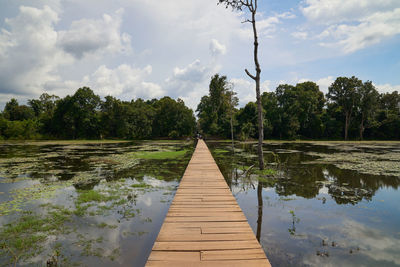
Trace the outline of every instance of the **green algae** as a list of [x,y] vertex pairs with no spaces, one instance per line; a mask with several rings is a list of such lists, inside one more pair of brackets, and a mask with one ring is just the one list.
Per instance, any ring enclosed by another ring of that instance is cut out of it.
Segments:
[[13,189],[9,191],[10,197],[13,199],[0,203],[0,216],[6,215],[17,212],[21,212],[24,206],[37,200],[44,199],[51,199],[56,195],[57,191],[62,189],[72,184],[68,182],[55,182],[57,183],[48,184],[36,183],[32,185],[26,187]]
[[84,203],[93,202],[106,202],[112,200],[114,200],[118,198],[118,196],[114,195],[110,195],[108,196],[97,191],[93,190],[86,190],[88,191],[79,190],[78,192],[78,196],[75,203],[79,205]]
[[[33,157],[16,157],[3,160],[5,169],[8,165],[16,165],[14,169],[6,175],[0,174],[0,182],[7,184],[15,184],[14,188],[4,193],[10,201],[5,201],[0,204],[0,215],[14,215],[4,217],[8,223],[12,217],[16,219],[9,223],[16,224],[25,219],[24,210],[29,209],[34,209],[40,212],[30,214],[40,220],[53,220],[60,223],[59,231],[55,230],[43,234],[26,231],[26,237],[32,236],[31,244],[37,246],[38,250],[22,250],[18,252],[18,258],[14,259],[7,244],[0,252],[0,265],[6,261],[42,265],[37,261],[46,255],[55,259],[72,244],[67,242],[63,248],[54,248],[54,239],[63,238],[67,240],[78,240],[88,244],[77,248],[83,257],[91,256],[107,258],[114,261],[119,255],[119,248],[115,248],[110,252],[100,251],[95,243],[97,239],[86,238],[86,241],[81,238],[77,237],[81,226],[96,227],[100,231],[111,231],[119,226],[105,222],[95,223],[87,223],[91,220],[98,221],[100,217],[110,216],[120,223],[124,220],[134,219],[141,224],[151,222],[152,218],[143,216],[140,208],[136,207],[136,202],[143,195],[149,192],[161,190],[174,191],[176,186],[166,186],[162,180],[175,181],[180,178],[189,159],[192,149],[183,147],[182,142],[168,143],[160,145],[149,142],[144,145],[114,148],[101,151],[97,148],[93,153],[86,150],[94,148],[89,146],[76,146],[62,147],[56,152],[50,152],[52,148],[40,153]],[[83,181],[95,182],[94,187],[88,190],[79,189],[75,186]],[[56,206],[49,204],[55,200],[58,204],[60,199],[64,201],[66,206]],[[68,262],[68,256],[62,262]],[[170,193],[161,196],[169,197]],[[58,215],[66,219],[58,218]]]
[[143,160],[158,160],[173,159],[182,157],[189,151],[186,149],[181,149],[183,150],[173,151],[154,151],[140,152],[136,152],[132,153],[132,156]]
[[344,153],[340,152],[332,153],[324,153],[308,152],[307,154],[318,158],[315,161],[307,162],[307,164],[313,164],[317,163],[328,164],[332,164],[341,169],[352,170],[365,174],[378,175],[395,176],[400,177],[400,153],[391,152],[383,153],[348,152]]
[[9,262],[7,263],[16,265],[18,261],[23,261],[41,253],[44,249],[44,244],[49,236],[58,235],[61,233],[66,233],[68,228],[64,225],[66,221],[70,221],[70,212],[64,209],[56,208],[57,209],[52,208],[46,215],[38,215],[31,212],[26,212],[15,222],[3,225],[3,226],[0,232],[0,256],[9,258]]

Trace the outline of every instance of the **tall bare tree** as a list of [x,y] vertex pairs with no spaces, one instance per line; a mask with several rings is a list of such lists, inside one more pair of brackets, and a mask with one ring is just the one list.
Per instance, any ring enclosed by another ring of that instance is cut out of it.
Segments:
[[253,56],[255,67],[256,74],[252,75],[246,68],[245,71],[248,76],[255,81],[256,85],[256,93],[258,112],[258,151],[259,167],[262,171],[264,168],[263,152],[262,147],[264,137],[263,120],[263,113],[261,100],[260,89],[260,76],[261,70],[258,58],[258,38],[256,24],[257,0],[219,0],[219,4],[225,5],[226,8],[230,7],[234,10],[240,10],[247,9],[251,15],[251,19],[247,19],[244,21],[252,24],[253,33],[254,41],[254,56]]

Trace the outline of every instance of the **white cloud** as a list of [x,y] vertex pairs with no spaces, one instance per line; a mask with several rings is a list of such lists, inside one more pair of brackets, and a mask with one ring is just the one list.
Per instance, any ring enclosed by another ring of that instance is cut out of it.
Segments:
[[317,83],[315,84],[319,85],[320,90],[325,94],[328,93],[328,89],[335,80],[336,79],[332,76],[328,76],[328,77],[321,78],[315,82]]
[[0,35],[0,92],[7,93],[32,96],[41,92],[44,84],[47,82],[59,79],[56,71],[59,66],[72,62],[71,58],[56,46],[58,33],[54,30],[54,25],[58,20],[58,14],[48,6],[45,6],[41,9],[30,7],[20,6],[19,13],[15,18],[5,20],[9,30],[3,29]]
[[138,68],[133,68],[131,65],[123,64],[114,69],[110,69],[103,65],[98,68],[89,78],[89,84],[101,95],[111,95],[127,99],[138,98],[154,98],[163,96],[164,92],[159,85],[145,81],[146,77],[151,74],[153,68],[149,65],[142,69]]
[[66,31],[60,31],[58,43],[66,52],[71,54],[77,58],[81,58],[86,54],[98,52],[103,52],[120,53],[129,52],[131,49],[130,36],[126,33],[121,33],[120,27],[121,28],[123,9],[118,9],[113,16],[106,14],[103,15],[102,19],[98,20],[92,19],[83,19],[72,22],[70,28]]
[[[141,81],[148,68],[144,70],[135,69],[123,64],[113,70],[101,66],[91,75],[86,77],[80,82],[76,80],[64,80],[59,72],[60,66],[70,66],[77,63],[75,58],[80,58],[86,53],[93,53],[97,51],[114,53],[127,51],[130,47],[129,35],[120,33],[122,10],[117,11],[114,16],[104,15],[102,20],[93,20],[85,19],[72,22],[69,30],[57,32],[55,26],[59,20],[58,13],[48,6],[41,8],[20,6],[18,16],[5,20],[9,30],[3,28],[0,34],[0,92],[4,95],[18,95],[22,98],[36,97],[45,91],[56,92],[62,96],[88,82],[94,87],[99,85],[98,93],[103,94],[108,90],[117,95],[130,92],[134,95],[152,97],[161,95],[162,89],[155,84]],[[111,88],[111,82],[117,82]],[[133,88],[133,84],[138,87]]]
[[68,93],[74,92],[77,89],[84,86],[88,86],[97,94],[103,97],[109,95],[125,100],[140,98],[146,99],[157,98],[164,96],[165,92],[159,84],[147,81],[152,71],[152,67],[149,65],[143,68],[136,68],[127,64],[122,64],[114,68],[109,68],[104,65],[99,66],[92,74],[86,75],[80,80],[75,80],[59,81],[47,84],[45,88],[47,92],[63,97]]
[[376,12],[389,11],[394,9],[399,6],[398,0],[345,0],[347,1],[339,0],[304,0],[304,6],[299,7],[304,15],[310,20],[319,24],[334,24],[359,20]]
[[[250,102],[250,101],[255,102],[256,100],[255,83],[251,80],[247,80],[239,78],[233,78],[229,81],[234,85],[233,89],[237,94],[238,99],[239,97],[239,106],[243,106]],[[270,86],[271,82],[268,80],[265,81],[260,84],[260,89],[261,93],[271,91]]]
[[400,2],[397,0],[349,0],[345,1],[337,0],[306,0],[300,9],[306,18],[310,20],[315,25],[321,25],[325,28],[316,37],[325,40],[320,43],[321,46],[334,48],[339,47],[346,53],[350,53],[381,42],[384,40],[394,36],[400,34]]
[[307,39],[308,35],[308,33],[304,31],[297,31],[299,32],[295,32],[291,33],[292,36],[297,39],[303,39],[303,40]]
[[178,96],[183,98],[188,95],[192,91],[197,91],[201,87],[207,88],[207,84],[215,71],[216,73],[216,69],[206,65],[202,64],[198,59],[183,68],[176,67],[174,68],[172,76],[167,78],[165,81],[165,84],[170,96],[174,97],[178,97]]
[[209,46],[210,52],[213,56],[224,55],[226,52],[226,46],[218,42],[218,40],[214,39],[212,39]]
[[380,42],[395,35],[400,34],[400,7],[392,11],[375,13],[367,17],[360,19],[359,24],[355,25],[342,24],[329,27],[319,36],[326,37],[332,37],[333,42],[322,42],[321,44],[325,46],[335,46],[340,45],[345,53],[350,53],[366,47]]
[[383,84],[379,85],[380,84],[374,84],[377,89],[380,93],[392,93],[390,92],[396,91],[400,93],[400,85]]

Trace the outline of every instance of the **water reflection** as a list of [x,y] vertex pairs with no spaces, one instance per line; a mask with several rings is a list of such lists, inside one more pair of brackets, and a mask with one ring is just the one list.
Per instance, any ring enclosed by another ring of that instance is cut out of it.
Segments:
[[256,152],[254,144],[237,144],[234,156],[229,146],[222,142],[207,142],[214,156],[231,189],[271,262],[273,266],[324,266],[329,265],[352,266],[394,266],[399,265],[400,246],[398,242],[400,238],[400,209],[399,176],[390,176],[366,174],[341,168],[330,162],[316,162],[319,153],[333,153],[347,151],[365,152],[371,157],[385,153],[399,153],[399,144],[358,147],[354,145],[347,146],[302,144],[281,144],[265,145],[264,149],[269,168],[276,170],[275,175],[256,173]]
[[[363,200],[371,200],[378,189],[383,188],[391,188],[398,189],[400,182],[400,177],[376,175],[361,174],[356,171],[344,170],[337,167],[331,164],[307,164],[315,158],[304,153],[311,150],[311,145],[306,145],[304,151],[300,151],[300,145],[296,143],[294,151],[293,145],[279,146],[265,146],[266,149],[265,158],[269,163],[266,168],[277,168],[274,155],[278,155],[281,175],[276,175],[272,177],[267,177],[267,180],[262,182],[262,187],[274,187],[276,192],[282,196],[287,196],[294,195],[310,199],[315,198],[324,187],[338,204],[355,204]],[[241,144],[234,155],[230,152],[229,147],[218,143],[208,142],[211,148],[225,148],[223,152],[212,154],[216,157],[229,186],[232,187],[232,183],[245,191],[248,188],[255,188],[254,183],[254,179],[245,179],[252,175],[247,169],[253,169],[255,162],[254,157],[255,153],[253,144]],[[321,151],[333,151],[331,147],[324,150],[320,147],[317,148]]]
[[[64,266],[78,265],[117,266],[123,265],[144,266],[178,184],[192,153],[193,142],[152,142],[101,144],[13,145],[4,144],[0,146],[0,266],[17,263],[31,265],[58,264]],[[19,247],[16,241],[32,245]],[[11,251],[16,252],[19,258],[13,257]],[[23,225],[32,225],[26,229]]]

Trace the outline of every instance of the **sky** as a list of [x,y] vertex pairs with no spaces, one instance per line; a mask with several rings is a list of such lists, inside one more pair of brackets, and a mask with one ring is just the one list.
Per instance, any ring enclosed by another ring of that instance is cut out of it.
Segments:
[[[73,94],[80,87],[87,86],[102,97],[111,95],[123,100],[160,98],[166,96],[183,99],[188,106],[195,110],[202,96],[207,94],[210,80],[214,74],[226,75],[238,95],[241,107],[249,101],[255,101],[255,84],[244,72],[245,68],[254,73],[252,28],[250,23],[241,23],[250,16],[246,11],[236,12],[217,4],[218,0],[46,0],[0,0],[0,109],[12,98],[17,98],[22,105],[29,99],[37,98],[44,92],[62,97]],[[400,0],[258,0],[257,25],[259,36],[259,59],[262,71],[261,75],[262,91],[273,91],[281,83],[294,84],[310,80],[316,82],[324,93],[337,76],[354,76],[364,81],[371,80],[380,92],[400,91]]]

